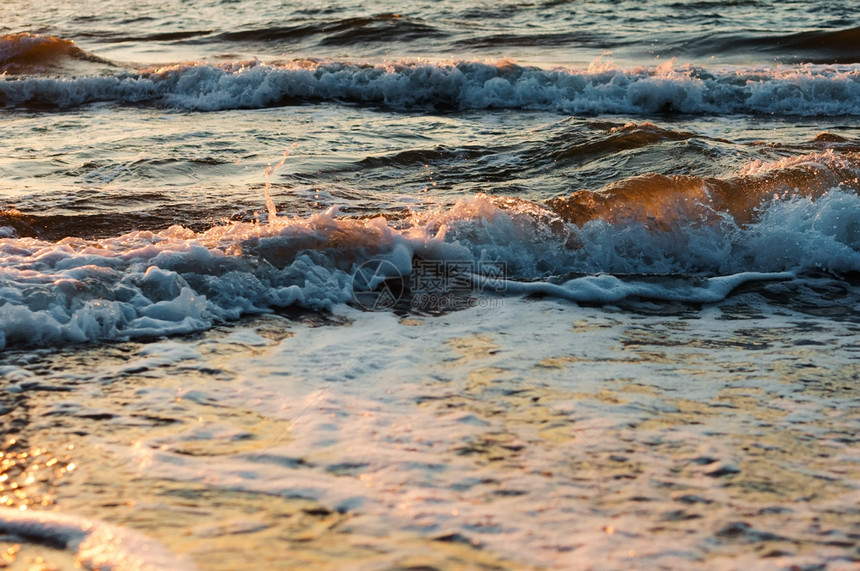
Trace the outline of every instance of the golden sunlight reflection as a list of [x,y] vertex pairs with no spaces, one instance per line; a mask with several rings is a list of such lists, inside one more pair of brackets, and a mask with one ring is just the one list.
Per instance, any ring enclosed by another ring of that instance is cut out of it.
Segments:
[[33,507],[45,507],[53,505],[56,493],[55,488],[57,483],[66,473],[75,469],[75,464],[69,462],[70,457],[66,455],[53,455],[45,448],[36,447],[28,448],[25,443],[13,438],[4,443],[0,452],[0,505],[23,510]]

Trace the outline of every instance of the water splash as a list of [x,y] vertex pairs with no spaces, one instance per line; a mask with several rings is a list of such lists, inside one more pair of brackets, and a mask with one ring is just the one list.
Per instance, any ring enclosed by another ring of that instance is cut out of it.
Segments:
[[[268,215],[268,224],[273,224],[277,216],[277,210],[270,193],[271,183],[269,177],[278,169],[283,166],[291,151],[289,150],[284,151],[281,159],[277,164],[273,166],[269,164],[264,172],[264,176],[266,180],[264,188],[264,194]],[[292,146],[297,148],[297,143]]]

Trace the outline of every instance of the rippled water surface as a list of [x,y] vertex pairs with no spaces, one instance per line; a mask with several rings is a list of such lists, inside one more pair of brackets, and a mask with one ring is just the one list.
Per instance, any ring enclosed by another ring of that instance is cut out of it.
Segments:
[[213,569],[852,569],[860,562],[858,349],[860,345],[860,39],[855,2],[351,2],[331,4],[238,1],[38,3],[9,0],[0,6],[0,413],[0,566],[18,568]]

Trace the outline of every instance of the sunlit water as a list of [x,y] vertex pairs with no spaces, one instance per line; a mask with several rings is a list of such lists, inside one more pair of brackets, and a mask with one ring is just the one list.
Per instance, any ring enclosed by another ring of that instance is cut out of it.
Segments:
[[182,3],[6,2],[0,7],[0,136],[0,414],[4,423],[0,477],[0,564],[13,568],[217,569],[852,568],[860,562],[860,371],[860,196],[860,40],[853,2],[346,3],[339,6],[215,0]]

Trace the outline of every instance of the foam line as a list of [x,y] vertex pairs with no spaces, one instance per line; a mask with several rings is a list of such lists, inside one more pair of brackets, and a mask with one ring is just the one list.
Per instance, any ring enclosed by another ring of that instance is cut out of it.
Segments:
[[670,61],[655,68],[544,69],[517,65],[509,61],[432,63],[404,61],[375,65],[363,65],[333,61],[318,63],[297,61],[279,65],[248,61],[215,65],[198,63],[179,64],[149,71],[75,77],[0,77],[0,101],[9,106],[36,104],[67,108],[95,102],[139,103],[208,111],[268,107],[306,101],[349,101],[403,108],[423,107],[467,110],[490,109],[539,109],[574,114],[631,114],[671,112],[712,115],[755,114],[798,116],[860,115],[860,66],[791,66],[766,70],[729,68],[709,70],[688,67],[674,68]]

